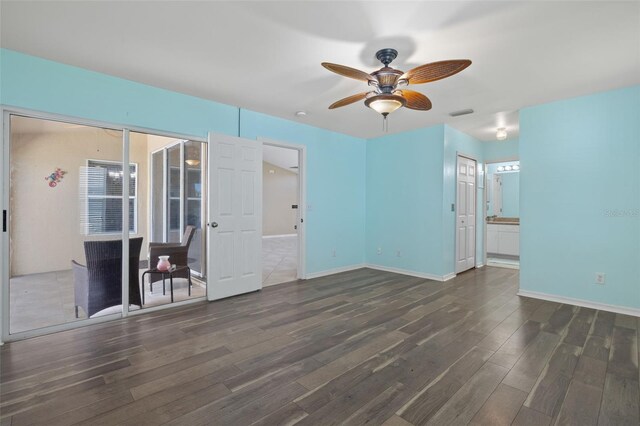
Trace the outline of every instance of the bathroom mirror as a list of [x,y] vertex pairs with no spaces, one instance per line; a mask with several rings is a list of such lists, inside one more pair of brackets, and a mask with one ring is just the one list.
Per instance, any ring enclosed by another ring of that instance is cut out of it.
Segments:
[[486,182],[487,192],[487,217],[514,218],[519,218],[519,188],[520,166],[519,161],[508,161],[510,162],[491,163],[487,164],[487,178]]

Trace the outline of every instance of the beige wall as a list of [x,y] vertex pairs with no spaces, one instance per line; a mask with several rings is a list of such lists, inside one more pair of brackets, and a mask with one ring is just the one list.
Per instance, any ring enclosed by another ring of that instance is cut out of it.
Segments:
[[[281,168],[269,163],[263,162],[263,235],[267,236],[274,235],[292,234],[297,232],[294,228],[296,224],[297,210],[291,208],[291,205],[298,204],[298,175],[288,170]],[[274,173],[268,173],[272,169]]]
[[[12,121],[11,152],[11,230],[11,276],[70,269],[72,259],[85,264],[83,241],[88,239],[99,240],[115,238],[120,236],[84,236],[80,223],[80,216],[82,199],[79,187],[79,176],[88,159],[122,161],[122,134],[116,131],[54,123],[38,128],[27,123],[26,119],[13,117]],[[138,195],[137,236],[144,237],[141,258],[146,258],[148,203],[148,156],[146,135],[131,134],[131,162],[138,163]],[[49,187],[45,177],[59,167],[67,172],[62,181],[54,188]]]

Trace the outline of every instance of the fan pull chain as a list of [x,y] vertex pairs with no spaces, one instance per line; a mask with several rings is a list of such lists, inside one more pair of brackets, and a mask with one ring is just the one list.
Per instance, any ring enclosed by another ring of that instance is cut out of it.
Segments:
[[387,115],[384,115],[383,118],[383,124],[382,128],[385,133],[388,132],[388,126]]

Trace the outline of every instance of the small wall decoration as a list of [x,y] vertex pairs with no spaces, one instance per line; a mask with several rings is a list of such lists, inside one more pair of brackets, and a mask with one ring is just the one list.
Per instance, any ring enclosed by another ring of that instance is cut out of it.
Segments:
[[50,181],[48,183],[51,188],[56,187],[58,183],[62,180],[64,176],[67,172],[59,168],[56,168],[54,172],[53,172],[48,176],[45,177],[45,181]]

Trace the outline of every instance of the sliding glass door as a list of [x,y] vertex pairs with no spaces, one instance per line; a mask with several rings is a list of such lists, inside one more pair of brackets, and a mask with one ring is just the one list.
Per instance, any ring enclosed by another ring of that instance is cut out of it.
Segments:
[[[8,225],[9,239],[9,334],[15,334],[121,313],[121,287],[123,173],[122,155],[123,131],[12,115],[9,119],[10,135],[9,166],[10,164]],[[132,237],[137,235],[137,164],[131,163],[128,169],[132,185],[129,190],[130,215],[129,222]]]
[[[4,170],[4,189],[8,195],[7,223],[9,259],[3,282],[3,332],[5,339],[26,337],[120,317],[139,310],[206,297],[203,232],[205,213],[203,200],[206,144],[202,142],[67,122],[5,113],[4,120],[8,137],[9,170]],[[159,274],[157,268],[159,256],[167,256],[172,270]],[[123,298],[129,301],[127,309],[123,309]]]
[[180,243],[188,226],[195,229],[189,249],[189,266],[193,273],[203,278],[205,277],[205,267],[204,258],[205,242],[203,237],[205,210],[206,205],[203,200],[205,168],[202,160],[206,155],[206,144],[194,141],[182,140],[152,153],[152,173],[151,188],[153,209],[152,216],[152,241],[171,243]]

